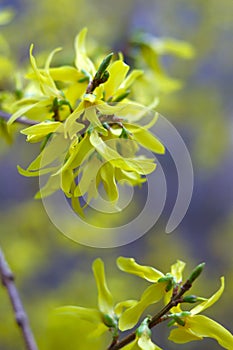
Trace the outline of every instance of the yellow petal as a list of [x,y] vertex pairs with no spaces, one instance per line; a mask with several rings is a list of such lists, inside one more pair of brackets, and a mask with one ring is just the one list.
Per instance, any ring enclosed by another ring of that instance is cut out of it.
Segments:
[[38,107],[42,107],[42,108],[47,106],[48,105],[48,101],[47,100],[43,100],[36,103],[24,106],[20,108],[14,113],[13,113],[11,117],[8,121],[7,124],[10,125],[14,122],[20,117],[21,117],[26,114],[26,113],[34,108]]
[[172,38],[167,38],[159,39],[154,37],[151,41],[151,46],[153,49],[155,53],[164,54],[173,54],[173,55],[188,59],[193,57],[194,55],[194,50],[192,46],[188,43],[184,41],[178,40],[176,40]]
[[17,166],[18,172],[22,175],[26,177],[33,177],[41,175],[47,174],[53,171],[56,171],[57,167],[53,167],[41,169],[36,171],[31,171],[27,169],[26,170],[22,168],[19,166]]
[[80,79],[84,77],[83,73],[80,73],[75,67],[69,66],[65,66],[65,65],[63,66],[54,68],[50,68],[49,72],[53,80],[58,81],[62,81],[66,82],[68,81],[72,82],[76,82]]
[[125,311],[122,315],[119,320],[119,330],[124,331],[131,328],[135,326],[146,308],[150,305],[155,303],[159,301],[165,294],[165,283],[157,283],[148,287],[144,292],[139,302],[133,306]]
[[[83,103],[79,103],[81,104],[74,110],[72,114],[71,113],[67,119],[66,119],[64,127],[65,131],[65,134],[69,136],[72,139],[76,134],[77,124],[81,126],[81,125],[85,126],[79,122],[77,122],[78,118],[80,118],[81,114],[84,112]],[[80,105],[82,105],[81,107],[80,109]],[[74,127],[74,131],[73,129]]]
[[4,25],[10,22],[14,16],[14,12],[12,7],[6,7],[3,11],[1,8],[0,13],[0,25]]
[[177,260],[177,262],[171,266],[171,273],[173,277],[175,277],[176,282],[178,283],[182,282],[182,273],[186,264],[182,261],[181,260]]
[[108,162],[106,162],[101,166],[100,171],[100,176],[102,180],[104,187],[110,201],[117,201],[119,196],[118,190],[115,179],[115,174],[114,169],[110,163]]
[[121,84],[120,87],[121,88],[125,89],[126,90],[132,85],[137,78],[143,75],[143,71],[141,70],[136,70],[136,69],[132,71]]
[[111,294],[108,288],[105,277],[105,273],[104,264],[102,260],[98,258],[93,263],[92,267],[97,287],[98,291],[98,304],[100,311],[104,314],[108,315],[112,315],[113,311],[113,299]]
[[42,122],[38,124],[34,125],[20,131],[23,134],[29,136],[33,136],[44,137],[50,133],[52,133],[56,131],[57,130],[61,133],[64,128],[63,129],[63,124],[59,122],[54,122],[50,121],[48,122]]
[[161,348],[154,344],[148,336],[143,334],[141,337],[139,337],[138,341],[138,345],[140,349],[145,350],[162,350]]
[[75,60],[75,64],[78,70],[80,71],[84,71],[87,73],[88,73],[93,76],[95,73],[95,68],[92,62],[89,58],[86,53],[85,41],[87,32],[87,28],[83,28],[76,37],[75,40],[75,51],[76,55]]
[[60,167],[64,160],[67,148],[69,144],[68,140],[64,139],[63,135],[61,134],[55,134],[52,138],[51,142],[48,142],[43,150],[35,160],[29,165],[28,170],[36,170],[40,168],[43,168],[51,163],[59,166]]
[[172,330],[171,331],[169,336],[168,339],[176,343],[181,344],[197,340],[202,340],[202,337],[199,336],[194,333],[188,328],[179,326],[179,327]]
[[86,308],[78,306],[66,306],[58,308],[56,310],[57,315],[58,314],[65,315],[69,315],[77,318],[80,319],[91,322],[91,323],[95,323],[97,324],[102,322],[102,316],[99,310],[96,309]]
[[114,166],[119,167],[125,170],[132,171],[133,171],[139,174],[146,175],[151,173],[155,170],[156,166],[157,165],[153,163],[155,159],[149,159],[142,157],[139,157],[135,158],[127,158],[125,159],[121,158],[117,159],[113,159],[111,162]]
[[218,291],[214,294],[208,299],[202,303],[198,305],[191,310],[191,314],[194,315],[200,313],[207,308],[211,306],[216,302],[218,301],[218,300],[221,296],[224,290],[225,283],[224,281],[224,277],[221,277],[220,282],[221,280],[221,285]]
[[88,135],[86,134],[83,139],[82,138],[80,142],[75,142],[75,146],[69,148],[69,157],[64,164],[60,171],[61,172],[69,168],[72,169],[78,168],[85,160],[87,157],[91,156],[91,155],[94,151],[93,147],[90,142],[89,139]]
[[46,184],[36,193],[35,198],[36,199],[44,198],[51,195],[52,194],[57,191],[60,187],[60,180],[59,176],[50,176]]
[[71,196],[71,204],[74,211],[80,216],[84,218],[85,216],[78,197]]
[[69,86],[64,89],[64,93],[67,100],[70,102],[71,106],[75,106],[77,101],[81,99],[86,89],[86,85],[85,82],[83,83],[73,83],[69,85]]
[[57,51],[60,51],[60,48],[53,50],[51,54],[49,55],[47,60],[46,62],[45,71],[43,72],[40,71],[37,66],[36,61],[32,53],[33,49],[33,43],[30,48],[30,61],[35,74],[40,85],[40,88],[43,94],[47,96],[51,96],[60,98],[61,96],[60,91],[57,89],[55,84],[49,73],[49,66],[52,59],[54,55]]
[[118,268],[125,272],[133,274],[138,276],[151,282],[155,282],[160,278],[164,276],[165,275],[161,272],[152,267],[140,265],[134,261],[136,260],[132,258],[118,257],[117,262],[117,264]]
[[103,133],[101,134],[107,135],[108,133],[108,132],[103,126],[98,117],[96,113],[96,109],[94,107],[90,107],[85,110],[85,118],[95,127],[97,131]]
[[153,162],[155,160],[141,157],[133,158],[124,158],[116,151],[108,146],[99,136],[97,132],[93,131],[90,136],[90,141],[97,151],[105,160],[109,161],[116,167],[122,168],[122,169],[130,171],[134,171],[138,173],[138,174],[142,174],[145,175],[150,173],[153,172],[156,166]]
[[96,340],[98,338],[103,334],[106,332],[109,332],[109,327],[108,327],[103,323],[99,323],[94,330],[95,331],[90,331],[90,332],[87,337],[90,338],[92,338]]
[[130,67],[121,60],[117,60],[110,65],[108,69],[109,74],[110,74],[108,79],[106,83],[104,83],[104,87],[106,99],[107,100],[111,97],[112,97],[119,87],[124,80],[125,77]]
[[69,169],[64,171],[61,174],[61,187],[62,191],[66,194],[66,196],[70,197],[71,195],[71,187],[73,180],[74,182],[74,178],[73,171]]
[[128,344],[121,349],[125,350],[138,350],[138,346],[137,345],[138,340],[137,337],[134,341]]
[[[92,157],[92,159],[88,161],[87,162],[83,167],[82,170],[82,175],[76,187],[74,192],[74,196],[77,197],[83,196],[87,193],[89,193],[89,197],[87,201],[89,203],[92,198],[95,197],[98,193],[96,186],[96,184],[97,174],[101,165],[101,161],[96,157]],[[89,190],[90,188],[95,189],[94,194],[93,192],[91,197]]]
[[215,339],[222,347],[229,350],[229,349],[233,349],[233,335],[226,329],[221,325],[213,320],[205,316],[201,315],[196,315],[189,318],[189,326],[193,332],[194,332],[200,337],[207,337]]
[[165,153],[165,149],[162,143],[150,132],[146,129],[138,125],[134,125],[126,124],[127,125],[123,125],[133,134],[133,139],[135,140],[144,147],[154,152],[159,154],[163,154]]
[[120,302],[115,305],[114,311],[117,316],[120,317],[124,310],[129,308],[137,304],[139,302],[136,300],[125,300],[127,301]]
[[140,174],[133,172],[126,171],[122,169],[118,168],[116,168],[115,171],[115,176],[117,181],[121,181],[121,184],[127,183],[128,184],[134,186],[140,185],[145,182],[146,182],[146,178],[141,177]]

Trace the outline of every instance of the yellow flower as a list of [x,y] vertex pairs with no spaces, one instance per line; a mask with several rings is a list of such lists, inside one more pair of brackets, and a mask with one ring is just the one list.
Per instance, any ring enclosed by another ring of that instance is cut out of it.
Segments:
[[[87,30],[85,27],[75,38],[75,67],[68,66],[49,68],[54,54],[61,49],[54,50],[48,57],[44,69],[39,69],[33,54],[33,44],[30,49],[30,60],[33,72],[26,75],[31,81],[24,97],[13,105],[14,112],[9,121],[8,126],[22,116],[38,121],[38,123],[21,131],[27,138],[27,142],[42,142],[40,155],[30,164],[26,170],[18,167],[19,172],[26,176],[35,176],[49,174],[47,182],[43,188],[36,194],[36,198],[45,197],[60,189],[70,198],[73,209],[80,215],[84,215],[83,209],[87,207],[92,199],[98,197],[98,187],[102,182],[108,198],[116,207],[118,198],[118,186],[119,182],[137,186],[146,181],[145,176],[153,172],[157,168],[153,158],[137,155],[139,148],[143,147],[155,153],[163,154],[165,149],[161,142],[148,130],[157,121],[157,114],[151,110],[127,98],[130,88],[137,78],[142,75],[142,71],[134,70],[128,74],[130,67],[124,63],[121,55],[115,61],[111,62],[113,54],[107,55],[97,69],[94,63],[87,55],[85,43]],[[151,121],[145,126],[138,125],[142,119],[149,116]],[[60,160],[60,166],[54,166],[53,162]],[[81,205],[84,196],[85,205]]]
[[136,275],[150,282],[154,283],[146,289],[143,293],[139,301],[134,305],[126,310],[121,317],[119,323],[119,328],[123,331],[134,326],[138,321],[140,317],[144,311],[148,306],[157,302],[163,298],[166,293],[166,289],[167,281],[162,282],[158,283],[158,280],[162,277],[164,277],[164,274],[152,267],[144,266],[137,264],[133,258],[129,258],[119,257],[117,260],[117,265],[122,271]]
[[32,143],[33,142],[39,142],[43,140],[48,134],[56,132],[59,128],[59,131],[60,133],[63,128],[63,124],[60,122],[56,122],[49,121],[45,122],[42,122],[38,124],[32,126],[22,130],[21,131],[22,134],[27,135],[27,141]]
[[148,326],[150,319],[151,318],[147,317],[136,330],[136,335],[135,340],[126,346],[123,347],[124,350],[139,350],[137,349],[144,350],[162,350],[161,348],[152,342],[151,337],[151,331],[149,327]]
[[95,336],[99,336],[111,328],[113,336],[116,336],[118,332],[118,321],[121,315],[125,308],[129,307],[136,302],[133,300],[129,300],[119,303],[114,306],[113,299],[112,295],[108,288],[106,281],[105,275],[104,264],[101,259],[97,258],[93,263],[93,271],[97,287],[98,293],[98,308],[95,309],[91,308],[86,308],[78,306],[66,306],[58,308],[56,312],[60,313],[73,316],[79,318],[77,319],[88,321],[96,325],[96,329],[92,335]]
[[[203,315],[198,315],[203,311],[214,304],[219,299],[223,292],[224,288],[224,277],[221,277],[221,285],[218,291],[209,298],[192,309],[191,309],[189,314],[185,317],[181,317],[184,322],[184,326],[177,324],[177,328],[172,330],[170,334],[168,339],[173,341],[177,343],[184,343],[196,340],[201,340],[205,337],[209,337],[215,339],[223,348],[228,349],[233,349],[233,335],[226,329],[220,324],[208,317]],[[171,311],[175,313],[179,313],[182,311],[179,305],[171,310]]]
[[[38,85],[39,84],[40,91],[34,89],[32,96],[26,97],[22,99],[15,103],[16,104],[12,107],[16,110],[8,121],[8,125],[10,125],[20,117],[24,115],[32,114],[34,119],[41,121],[42,117],[44,120],[52,118],[56,110],[52,108],[55,107],[55,101],[64,100],[64,96],[62,92],[58,90],[50,74],[50,64],[54,54],[61,49],[54,50],[48,57],[46,62],[44,71],[42,72],[38,69],[35,58],[32,53],[33,49],[33,45],[31,45],[30,50],[30,60],[32,68],[34,73],[33,77]],[[36,94],[34,93],[36,90]]]

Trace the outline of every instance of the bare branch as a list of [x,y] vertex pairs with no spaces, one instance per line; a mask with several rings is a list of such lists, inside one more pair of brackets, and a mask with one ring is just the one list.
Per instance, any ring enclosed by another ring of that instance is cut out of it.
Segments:
[[24,309],[16,287],[14,281],[14,276],[7,263],[0,247],[0,275],[3,285],[7,290],[14,312],[16,322],[20,328],[22,333],[27,350],[38,350],[33,334],[30,327],[26,313]]
[[[21,124],[30,126],[35,125],[39,123],[38,121],[32,120],[22,116],[23,117],[19,117],[16,121],[16,122]],[[0,118],[5,119],[3,120],[8,121],[10,118],[11,116],[12,115],[1,110],[0,111]]]

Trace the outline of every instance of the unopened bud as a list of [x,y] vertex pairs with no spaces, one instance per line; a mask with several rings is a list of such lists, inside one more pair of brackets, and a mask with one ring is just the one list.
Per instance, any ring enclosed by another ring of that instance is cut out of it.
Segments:
[[205,265],[205,263],[200,263],[202,264],[197,265],[193,271],[188,279],[191,284],[197,279],[203,270],[203,269]]

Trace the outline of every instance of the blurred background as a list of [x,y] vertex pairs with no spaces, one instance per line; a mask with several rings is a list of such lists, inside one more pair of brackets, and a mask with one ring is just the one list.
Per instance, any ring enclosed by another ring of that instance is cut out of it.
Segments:
[[[51,312],[55,307],[69,304],[90,307],[96,305],[95,285],[91,270],[92,261],[97,257],[101,257],[107,265],[106,271],[110,287],[117,301],[128,298],[138,298],[146,284],[136,278],[128,277],[116,269],[115,258],[120,255],[135,257],[138,262],[154,266],[165,273],[178,258],[187,262],[186,278],[193,267],[202,261],[206,261],[206,268],[195,287],[199,294],[208,297],[218,289],[220,276],[226,276],[226,289],[219,302],[204,314],[217,320],[233,333],[231,301],[233,297],[233,234],[233,198],[232,179],[233,165],[232,148],[233,110],[232,87],[233,72],[232,68],[233,2],[226,0],[189,0],[100,1],[88,0],[39,0],[1,0],[0,9],[11,6],[14,15],[10,23],[0,27],[5,53],[11,60],[10,67],[0,60],[0,89],[12,88],[11,72],[27,67],[29,45],[34,42],[36,54],[42,57],[56,47],[63,46],[62,62],[70,62],[73,55],[73,39],[83,26],[88,26],[91,47],[97,45],[102,50],[122,51],[127,57],[129,39],[139,29],[160,38],[169,37],[189,42],[195,50],[195,55],[190,61],[166,55],[160,58],[169,76],[182,82],[180,88],[165,94],[161,93],[161,102],[157,110],[173,123],[185,141],[193,161],[195,181],[192,201],[185,218],[175,232],[169,235],[165,234],[165,226],[174,203],[177,189],[176,169],[168,153],[160,160],[167,178],[168,196],[164,212],[158,223],[146,235],[134,242],[123,247],[108,249],[96,249],[79,245],[62,235],[49,220],[41,202],[34,200],[33,195],[38,191],[38,179],[24,178],[17,173],[16,165],[27,166],[38,151],[37,145],[26,145],[23,135],[18,135],[11,145],[1,138],[0,146],[0,243],[16,276],[16,281],[31,322],[40,349],[64,349],[68,350],[89,348],[82,341],[82,332],[88,331],[88,324],[81,331],[69,317],[65,323],[59,319],[50,319]],[[13,317],[5,289],[0,288],[0,349],[5,350],[22,350],[24,346]],[[215,341],[207,339],[201,342],[181,345],[171,343],[166,338],[168,331],[166,324],[161,324],[154,331],[154,341],[164,349],[197,349],[214,350],[220,348]],[[91,349],[104,349],[107,345],[94,342]]]

